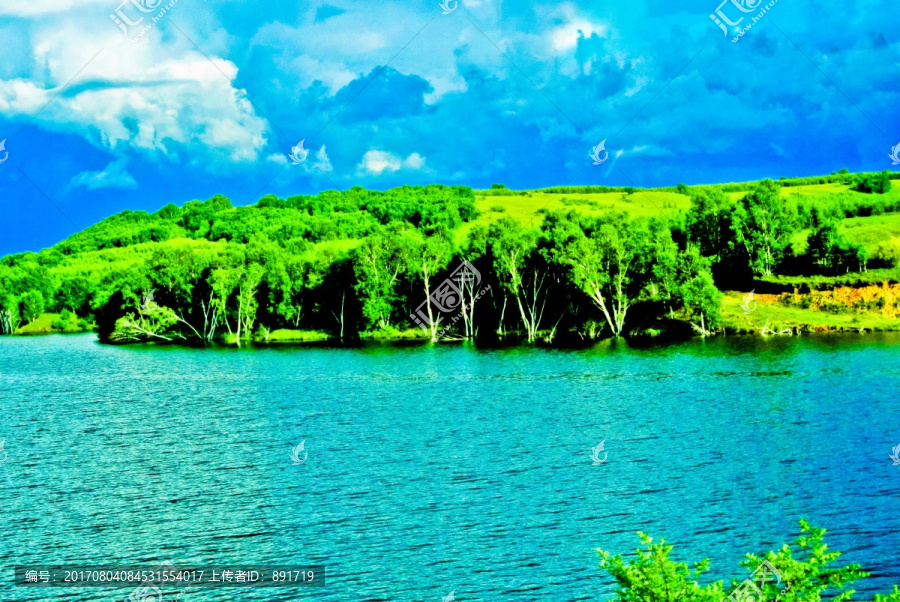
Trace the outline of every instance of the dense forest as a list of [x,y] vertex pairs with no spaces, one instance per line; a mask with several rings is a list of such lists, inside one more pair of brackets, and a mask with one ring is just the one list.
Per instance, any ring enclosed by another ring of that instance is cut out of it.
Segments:
[[[464,186],[406,186],[382,192],[360,188],[284,199],[268,195],[252,206],[235,207],[223,196],[164,207],[155,213],[125,210],[42,252],[11,255],[0,260],[0,333],[9,334],[47,312],[56,313],[59,331],[76,322],[84,329],[95,328],[104,342],[173,341],[195,344],[276,341],[288,331],[344,340],[406,336],[553,341],[556,337],[590,339],[664,333],[675,336],[708,336],[721,331],[722,290],[749,290],[756,280],[783,275],[834,275],[897,267],[900,245],[888,245],[873,256],[838,231],[842,219],[900,212],[898,196],[890,195],[893,173],[850,174],[845,171],[827,177],[668,189],[691,198],[689,210],[641,217],[620,211],[543,210],[533,225],[502,214],[504,196],[527,195],[498,186],[478,194],[494,196],[501,216],[485,221],[476,207],[476,192]],[[783,194],[785,188],[806,183],[837,183],[861,194],[832,196],[827,203]],[[574,187],[544,190],[572,196],[609,191],[638,197],[647,191],[632,188]],[[440,298],[465,260],[479,278],[458,279],[449,297],[454,315],[445,314]],[[421,304],[432,323],[415,319]]]

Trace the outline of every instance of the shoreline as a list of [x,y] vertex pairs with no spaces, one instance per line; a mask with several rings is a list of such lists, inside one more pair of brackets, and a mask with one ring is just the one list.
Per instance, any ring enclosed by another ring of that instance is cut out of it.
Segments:
[[256,339],[245,341],[239,347],[235,342],[217,341],[204,345],[189,341],[176,340],[172,341],[154,340],[122,342],[102,341],[97,332],[93,330],[75,332],[39,332],[15,333],[6,337],[29,338],[39,338],[53,336],[94,335],[96,342],[113,347],[124,347],[150,345],[158,347],[172,346],[202,349],[225,349],[327,346],[357,347],[373,344],[403,344],[407,346],[437,344],[445,345],[476,344],[492,347],[585,348],[605,343],[618,342],[642,347],[648,344],[659,345],[679,344],[694,341],[700,342],[732,337],[768,338],[862,335],[900,333],[900,324],[893,328],[839,327],[804,325],[780,328],[773,323],[765,334],[754,328],[728,328],[706,337],[698,335],[684,336],[642,333],[629,336],[585,338],[577,336],[556,336],[552,343],[542,338],[532,343],[527,343],[524,337],[518,336],[495,337],[475,339],[444,337],[432,342],[428,337],[397,336],[393,337],[361,337],[343,340],[338,336],[273,340]]

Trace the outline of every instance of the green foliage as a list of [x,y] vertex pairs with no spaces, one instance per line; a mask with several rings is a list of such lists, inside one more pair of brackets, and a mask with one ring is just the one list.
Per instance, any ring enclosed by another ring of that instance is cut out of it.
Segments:
[[[762,555],[747,554],[741,565],[752,571],[764,560],[768,560],[781,573],[784,585],[788,590],[783,599],[787,602],[819,602],[823,597],[834,602],[843,602],[850,599],[854,592],[848,585],[870,574],[862,571],[860,565],[832,566],[843,555],[836,551],[829,551],[824,541],[826,530],[813,527],[805,520],[800,520],[801,534],[792,546],[785,544],[780,549],[768,552]],[[779,590],[774,583],[768,582],[762,594],[772,600]]]
[[690,248],[687,252],[679,257],[679,265],[677,271],[679,283],[678,293],[692,327],[702,336],[709,336],[721,323],[721,306],[723,295],[715,286],[709,267],[709,261],[701,256],[694,248]]
[[875,254],[875,258],[887,265],[892,267],[896,267],[900,266],[900,237],[892,237],[891,239],[880,243]]
[[[801,533],[794,543],[760,555],[748,554],[740,564],[752,572],[767,560],[781,574],[781,581],[773,573],[765,580],[753,580],[758,586],[762,581],[762,599],[789,602],[820,602],[823,598],[837,602],[849,600],[855,591],[848,587],[856,581],[869,575],[857,564],[835,565],[842,553],[829,550],[824,542],[825,530],[812,527],[807,521],[800,520]],[[638,533],[643,547],[636,550],[636,558],[626,560],[620,555],[613,556],[607,551],[597,550],[601,557],[600,568],[609,572],[616,582],[615,598],[620,602],[720,602],[726,598],[727,593],[721,580],[701,585],[702,576],[711,567],[708,558],[691,565],[670,559],[673,548],[662,540],[657,544],[645,533]],[[896,586],[889,595],[875,595],[875,602],[897,602],[900,598],[900,592]],[[732,579],[730,590],[737,588],[743,580]]]
[[611,556],[609,552],[598,549],[601,558],[600,567],[610,573],[617,583],[616,598],[619,602],[721,602],[724,598],[722,583],[717,582],[704,586],[699,585],[700,578],[709,568],[709,560],[704,560],[691,566],[674,561],[669,558],[673,548],[662,540],[658,543],[654,543],[652,538],[639,531],[638,536],[644,548],[635,550],[637,559],[626,561],[621,555]]
[[900,588],[895,584],[893,591],[887,595],[879,594],[874,595],[874,602],[900,602]]
[[25,293],[21,300],[21,315],[26,322],[31,322],[38,318],[44,311],[45,305],[43,297],[39,291],[32,290]]
[[732,229],[732,219],[731,214],[735,208],[734,204],[727,198],[721,190],[714,188],[700,188],[692,191],[690,195],[691,207],[688,213],[686,225],[690,240],[699,247],[700,251],[704,256],[713,257],[718,261],[730,248],[735,235]]
[[890,183],[891,173],[886,170],[878,174],[863,174],[858,177],[857,190],[866,193],[885,194],[891,190],[891,181]]
[[601,310],[609,325],[614,336],[621,336],[624,330],[628,310],[634,303],[644,286],[648,273],[641,264],[641,254],[649,245],[649,232],[644,223],[632,222],[623,214],[609,214],[604,217],[582,220],[580,235],[576,235],[562,251],[561,260],[570,267],[574,283]]
[[74,316],[68,309],[64,309],[59,315],[56,320],[53,321],[52,326],[53,330],[63,331],[67,330],[71,325],[72,320]]
[[[897,263],[894,215],[880,216],[876,225],[846,218],[900,211],[900,191],[868,195],[849,189],[851,174],[834,174],[827,189],[806,190],[800,180],[649,190],[626,187],[560,187],[533,194],[497,186],[479,193],[482,208],[497,202],[485,216],[477,214],[474,191],[462,186],[406,186],[384,191],[356,188],[283,198],[268,194],[255,205],[237,208],[224,196],[163,206],[158,212],[123,211],[40,253],[22,253],[0,259],[0,333],[8,334],[45,312],[57,331],[95,324],[102,340],[151,340],[192,342],[267,340],[278,330],[329,332],[344,339],[364,336],[366,332],[421,332],[409,318],[464,258],[475,263],[490,291],[472,311],[472,290],[464,319],[451,325],[454,336],[522,336],[529,341],[552,340],[556,333],[593,338],[608,325],[612,336],[665,331],[678,319],[706,336],[720,326],[721,289],[748,285],[756,273],[771,280],[802,275],[805,282],[866,270],[870,254],[874,270]],[[688,209],[651,218],[659,206]]]
[[408,258],[402,245],[402,235],[404,228],[394,227],[377,235],[366,238],[358,249],[354,266],[357,280],[356,291],[362,301],[362,312],[369,325],[384,329],[391,326],[398,294],[397,289],[399,279],[407,268]]
[[750,266],[757,275],[768,275],[772,274],[783,253],[791,235],[791,224],[776,184],[770,180],[765,180],[748,195],[743,198],[734,211],[734,231],[738,242],[744,246],[750,259]]
[[17,329],[21,321],[21,316],[19,302],[15,297],[9,294],[0,296],[0,334],[7,335],[14,333]]

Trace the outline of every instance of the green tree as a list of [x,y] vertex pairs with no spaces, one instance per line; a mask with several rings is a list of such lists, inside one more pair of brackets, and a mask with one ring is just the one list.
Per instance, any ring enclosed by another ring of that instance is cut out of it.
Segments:
[[251,337],[259,305],[256,293],[264,275],[265,271],[262,265],[254,262],[249,264],[241,271],[238,283],[237,302],[237,322],[236,337],[237,345],[240,346],[243,328],[244,337]]
[[172,327],[179,323],[179,318],[173,310],[156,303],[152,291],[142,296],[139,304],[134,313],[129,313],[115,321],[115,328],[108,338],[114,342],[127,342],[157,339],[168,341],[172,341],[176,338],[183,338],[177,333],[172,333]]
[[687,215],[686,224],[689,240],[699,247],[701,254],[712,258],[718,262],[729,248],[733,236],[731,224],[734,205],[719,188],[699,188],[691,190],[690,197],[691,205]]
[[21,299],[21,315],[28,324],[36,319],[44,312],[45,306],[44,299],[41,293],[36,290],[30,290],[23,295]]
[[440,236],[423,236],[419,231],[407,231],[401,239],[400,248],[405,260],[405,271],[419,281],[425,296],[425,303],[427,311],[429,329],[432,341],[436,341],[439,323],[434,319],[434,313],[432,309],[432,291],[436,274],[447,266],[453,255],[453,250],[449,242],[445,240]]
[[[752,572],[767,560],[780,574],[780,580],[772,574],[763,584],[762,599],[789,602],[819,602],[823,599],[839,602],[848,601],[854,592],[849,585],[868,575],[856,564],[833,566],[840,556],[841,552],[829,551],[824,541],[825,530],[812,527],[804,520],[800,520],[801,535],[793,543],[761,555],[747,554],[741,564]],[[693,565],[674,561],[670,557],[673,548],[662,540],[657,544],[646,534],[638,533],[644,548],[636,550],[637,558],[626,561],[621,555],[612,556],[609,552],[598,549],[601,558],[600,567],[610,573],[617,583],[616,598],[619,602],[720,602],[727,597],[722,580],[700,585],[701,576],[709,569],[709,560],[705,559]],[[876,602],[898,602],[900,594],[896,586],[891,594],[875,597]],[[738,587],[742,580],[733,579],[730,590]]]
[[224,322],[229,334],[235,334],[228,319],[229,313],[229,302],[238,286],[241,276],[241,269],[237,267],[223,266],[212,269],[208,278],[208,284],[210,291],[209,303],[204,306],[207,325],[204,330],[207,342],[212,340],[217,326],[220,319]]
[[862,174],[858,177],[857,190],[864,193],[885,194],[891,190],[890,171],[886,170],[882,172],[873,174]]
[[527,229],[512,217],[504,217],[492,224],[488,232],[489,250],[498,279],[507,292],[515,299],[528,342],[535,342],[542,320],[547,299],[546,280],[547,273],[546,264],[537,254],[538,234],[535,230]]
[[832,249],[843,239],[838,232],[839,218],[832,213],[824,211],[813,205],[810,211],[810,224],[812,232],[807,239],[807,253],[814,264],[821,267],[830,265],[833,259]]
[[713,334],[714,329],[721,324],[721,302],[724,295],[715,287],[709,266],[709,260],[701,256],[695,248],[691,247],[679,257],[679,267],[677,271],[680,282],[678,293],[692,327],[695,331],[703,337]]
[[895,584],[893,591],[889,594],[885,595],[881,594],[875,594],[874,598],[874,602],[900,602],[900,588]]
[[21,321],[20,306],[18,299],[10,294],[0,296],[0,334],[7,335],[13,334],[18,327]]
[[378,235],[366,238],[357,250],[354,261],[354,266],[357,279],[357,291],[363,302],[362,312],[370,324],[382,329],[390,327],[394,305],[398,297],[396,288],[398,279],[406,267],[406,263],[399,239],[404,228],[397,226],[385,231]]
[[785,247],[793,233],[792,225],[780,194],[780,187],[771,180],[764,180],[748,195],[741,200],[735,212],[734,230],[738,240],[744,247],[750,259],[750,264],[756,275],[771,275],[782,256]]
[[[824,541],[827,530],[813,527],[805,520],[800,520],[801,534],[792,545],[785,545],[775,551],[769,551],[762,555],[748,554],[741,565],[751,570],[755,569],[766,559],[780,572],[784,583],[779,587],[789,590],[782,599],[786,602],[819,602],[823,597],[833,602],[843,602],[850,599],[855,591],[848,587],[856,581],[869,575],[857,563],[844,566],[832,566],[842,556],[842,552],[830,551]],[[779,586],[770,581],[766,583],[763,592],[765,598],[772,594],[777,594]]]
[[644,225],[631,221],[625,214],[609,214],[583,222],[584,235],[572,240],[564,251],[566,261],[571,267],[573,281],[603,313],[615,337],[620,337],[624,331],[627,312],[639,297],[647,280],[646,263],[642,261],[641,254],[649,245],[649,233]]
[[620,555],[612,556],[609,552],[599,549],[597,551],[601,557],[600,567],[609,572],[616,582],[616,599],[620,602],[722,602],[725,597],[721,581],[702,586],[699,583],[700,578],[709,568],[709,561],[705,559],[691,566],[669,559],[673,548],[662,540],[658,543],[654,543],[652,538],[640,531],[638,535],[644,548],[636,550],[637,559],[627,561]]

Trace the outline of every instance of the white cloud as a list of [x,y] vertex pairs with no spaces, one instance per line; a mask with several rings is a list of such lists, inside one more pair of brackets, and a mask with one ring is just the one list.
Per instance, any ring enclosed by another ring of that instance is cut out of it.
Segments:
[[109,164],[103,171],[85,171],[80,173],[73,177],[69,183],[70,188],[84,187],[88,190],[109,189],[137,189],[137,184],[133,177],[129,174],[125,167],[127,159],[123,158]]
[[404,162],[404,166],[415,170],[419,170],[423,168],[425,163],[425,158],[417,153],[412,153]]
[[[327,173],[333,171],[333,167],[327,153],[325,146],[323,144],[315,154],[315,161],[306,160],[300,164],[302,171],[306,173],[322,172]],[[288,165],[292,167],[296,167],[286,154],[275,153],[268,155],[265,159],[270,162],[279,165]],[[308,152],[312,152],[311,148]]]
[[74,26],[47,29],[34,44],[35,63],[42,69],[27,79],[0,80],[0,112],[7,118],[29,119],[37,113],[32,123],[48,131],[80,135],[96,146],[119,153],[128,148],[150,155],[166,157],[176,162],[188,154],[194,162],[212,166],[217,164],[256,161],[266,144],[269,125],[256,111],[243,92],[231,83],[239,71],[233,62],[210,55],[210,60],[191,48],[163,46],[157,38],[143,40],[140,44],[123,43],[114,25],[106,24],[105,33],[96,35],[97,48],[86,48],[78,43],[86,34]]
[[421,170],[425,164],[425,158],[417,153],[412,153],[405,159],[391,153],[385,151],[375,150],[368,150],[357,167],[359,171],[374,175],[379,175],[386,171],[391,172],[395,172],[402,169]]
[[115,3],[108,0],[4,0],[0,5],[0,16],[32,16],[46,14],[63,12],[75,8],[80,8],[95,5],[105,4],[110,6],[110,13],[116,8]]
[[316,154],[316,160],[313,164],[313,168],[314,168],[326,173],[332,171],[333,167],[327,154],[325,146],[323,145]]

